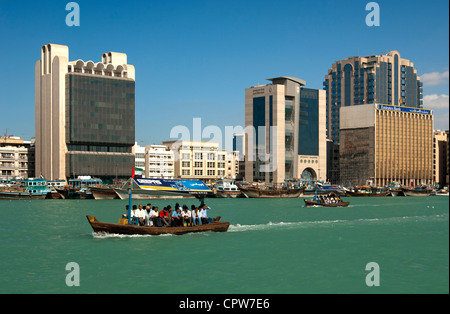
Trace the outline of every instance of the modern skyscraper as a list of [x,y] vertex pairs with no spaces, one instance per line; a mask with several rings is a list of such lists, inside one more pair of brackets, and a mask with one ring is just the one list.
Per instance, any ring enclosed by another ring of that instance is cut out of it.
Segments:
[[69,61],[69,47],[60,45],[48,44],[41,47],[41,60],[36,61],[35,70],[35,117],[36,139],[36,176],[41,174],[48,180],[64,179],[81,175],[91,175],[104,178],[127,177],[131,176],[131,168],[134,164],[134,155],[131,150],[135,142],[135,71],[134,66],[127,64],[127,54],[111,52],[102,54],[102,62],[96,63],[89,61]]
[[272,84],[247,88],[245,92],[245,125],[247,134],[245,146],[245,181],[256,181],[261,180],[266,182],[281,183],[286,180],[304,177],[314,179],[325,179],[326,167],[325,97],[325,91],[302,88],[307,82],[293,77],[279,77],[270,79]]
[[376,103],[417,108],[421,108],[423,103],[422,98],[422,84],[413,63],[409,60],[401,58],[398,51],[392,51],[385,55],[376,55],[365,57],[352,57],[335,62],[325,77],[324,88],[327,92],[327,136],[335,142],[339,143],[339,121],[340,115],[339,111],[341,107],[365,104]]

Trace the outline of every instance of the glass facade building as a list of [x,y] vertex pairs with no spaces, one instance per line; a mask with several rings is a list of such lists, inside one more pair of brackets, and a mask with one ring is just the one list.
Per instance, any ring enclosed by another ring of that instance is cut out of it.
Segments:
[[68,73],[66,80],[67,91],[66,100],[66,139],[69,157],[66,165],[67,177],[82,173],[98,176],[122,176],[129,175],[135,159],[132,155],[126,156],[119,154],[86,154],[86,152],[111,153],[132,153],[132,147],[135,141],[135,83],[132,79],[107,77],[88,75],[81,75],[77,73]]
[[398,51],[392,51],[385,55],[362,57],[351,57],[334,63],[325,78],[324,85],[327,95],[327,137],[337,143],[339,143],[340,115],[340,107],[375,103],[417,108],[421,108],[423,104],[422,97],[422,84],[413,63],[406,59],[401,58]]
[[299,128],[299,134],[298,155],[319,155],[319,91],[315,89],[311,89],[302,87],[300,93],[300,105]]
[[302,87],[307,83],[295,77],[279,77],[268,80],[273,84],[255,86],[246,89],[245,98],[245,127],[251,129],[248,134],[248,142],[245,149],[245,181],[262,181],[280,184],[288,180],[307,179],[304,173],[309,174],[308,178],[315,180],[320,178],[325,179],[326,167],[325,91]]

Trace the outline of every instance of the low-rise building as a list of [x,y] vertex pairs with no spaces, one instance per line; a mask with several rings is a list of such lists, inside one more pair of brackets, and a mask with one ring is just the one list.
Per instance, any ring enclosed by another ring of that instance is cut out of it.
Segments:
[[168,147],[164,145],[146,145],[144,148],[136,144],[134,149],[135,151],[135,162],[136,174],[142,176],[146,178],[155,178],[174,179],[174,155],[172,151]]
[[26,141],[18,137],[12,136],[7,136],[3,137],[0,137],[0,178],[11,178],[15,177],[20,178],[28,178],[35,177],[35,167],[34,163],[35,157],[34,139],[31,141]]
[[180,179],[192,179],[201,180],[208,184],[212,184],[215,180],[226,177],[227,162],[226,158],[227,154],[226,150],[219,148],[219,143],[216,142],[200,141],[178,140],[180,141],[166,141],[162,143],[173,151],[175,160],[175,178]]

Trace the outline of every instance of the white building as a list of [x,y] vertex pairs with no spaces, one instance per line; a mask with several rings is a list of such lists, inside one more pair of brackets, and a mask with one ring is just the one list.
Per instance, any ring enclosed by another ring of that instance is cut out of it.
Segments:
[[24,178],[35,177],[34,157],[35,158],[34,142],[28,141],[12,136],[0,137],[0,178],[11,178],[15,177]]
[[[170,150],[164,145],[148,145],[144,147],[139,146],[136,142],[134,149],[135,151],[135,162],[136,174],[148,178],[155,178],[174,179],[174,153]],[[142,168],[142,171],[138,170]]]

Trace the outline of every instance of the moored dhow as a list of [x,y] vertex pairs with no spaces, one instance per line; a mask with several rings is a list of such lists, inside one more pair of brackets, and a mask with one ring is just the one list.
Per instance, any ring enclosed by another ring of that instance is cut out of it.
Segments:
[[217,185],[214,189],[214,193],[215,197],[220,198],[233,198],[244,197],[244,196],[237,185],[236,185],[234,181],[230,179],[221,179],[216,182]]
[[248,198],[298,198],[303,195],[303,193],[306,188],[305,186],[297,187],[298,188],[287,186],[277,186],[255,185],[242,185],[237,183],[237,185],[245,196]]
[[405,196],[419,196],[423,197],[428,196],[433,192],[433,189],[423,186],[424,187],[409,188],[403,187],[402,190]]
[[94,198],[94,199],[98,200],[115,199],[120,199],[119,195],[117,193],[114,188],[115,187],[108,187],[104,186],[106,187],[90,187],[90,190]]
[[47,185],[47,180],[39,178],[35,179],[31,178],[30,179],[26,179],[16,186],[8,187],[4,187],[0,189],[0,200],[37,200],[45,199],[50,190]]

